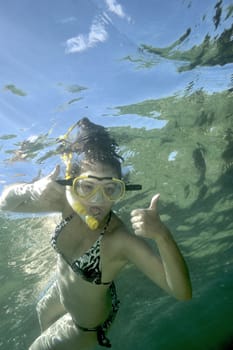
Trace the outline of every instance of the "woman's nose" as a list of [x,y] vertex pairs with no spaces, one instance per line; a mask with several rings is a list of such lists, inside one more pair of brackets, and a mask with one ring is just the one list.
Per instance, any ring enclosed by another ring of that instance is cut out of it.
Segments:
[[105,201],[106,199],[104,195],[103,190],[101,187],[99,187],[95,194],[90,198],[91,203],[92,202],[96,202],[101,203]]

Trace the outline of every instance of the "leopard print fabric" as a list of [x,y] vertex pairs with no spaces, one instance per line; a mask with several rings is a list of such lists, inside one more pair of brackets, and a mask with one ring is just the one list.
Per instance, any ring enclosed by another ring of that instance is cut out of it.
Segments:
[[57,226],[54,234],[51,239],[51,244],[54,249],[59,253],[70,266],[75,273],[79,275],[85,280],[91,283],[98,284],[109,284],[112,282],[102,282],[101,264],[100,253],[100,244],[105,231],[106,231],[109,219],[103,231],[98,238],[91,248],[87,251],[79,258],[71,263],[68,260],[58,248],[57,245],[57,241],[58,237],[62,230],[72,219],[74,214],[72,214],[66,218],[61,221]]

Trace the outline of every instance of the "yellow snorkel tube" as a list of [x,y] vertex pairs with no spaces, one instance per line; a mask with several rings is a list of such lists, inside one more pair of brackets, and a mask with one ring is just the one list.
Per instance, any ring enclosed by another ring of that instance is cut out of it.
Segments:
[[85,208],[81,203],[77,202],[72,202],[74,203],[70,203],[73,209],[82,219],[88,226],[91,230],[96,230],[99,226],[99,221],[95,218],[87,214],[87,212]]
[[[72,208],[81,218],[87,225],[91,230],[95,230],[99,227],[100,223],[99,222],[95,217],[88,215],[86,208],[79,202],[77,196],[73,190],[72,184],[71,187],[66,186],[66,196],[69,203]],[[61,156],[62,159],[66,167],[65,179],[67,180],[71,179],[71,174],[72,164],[73,154],[70,150],[70,152],[64,152]],[[59,141],[61,142],[65,142],[72,131],[76,126],[78,124],[76,123],[68,129],[67,133],[64,135],[59,137]]]

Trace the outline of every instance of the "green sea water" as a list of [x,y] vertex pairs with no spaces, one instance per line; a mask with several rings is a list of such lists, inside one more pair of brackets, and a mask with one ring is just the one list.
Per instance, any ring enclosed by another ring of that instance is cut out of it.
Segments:
[[[120,311],[110,333],[113,349],[135,350],[139,349],[152,350],[209,350],[232,349],[233,333],[233,268],[232,241],[233,225],[232,215],[233,155],[233,137],[232,120],[233,100],[231,91],[209,95],[201,91],[187,96],[145,101],[139,105],[132,105],[125,107],[125,114],[134,109],[137,113],[150,114],[151,110],[159,109],[169,122],[162,130],[112,128],[112,132],[122,146],[122,150],[127,165],[132,167],[131,180],[143,185],[142,192],[127,195],[115,208],[122,219],[128,224],[130,212],[133,208],[147,207],[153,194],[159,192],[161,196],[159,204],[161,216],[170,228],[183,253],[189,267],[193,288],[193,300],[185,302],[179,302],[168,296],[132,266],[124,270],[116,282],[121,303]],[[55,264],[55,255],[49,244],[49,235],[60,218],[56,215],[23,217],[2,213],[0,217],[1,234],[0,259],[1,285],[0,296],[2,314],[0,348],[6,350],[25,350],[40,332],[35,310],[35,304],[40,293],[54,274]],[[120,113],[124,113],[124,108],[120,107]]]

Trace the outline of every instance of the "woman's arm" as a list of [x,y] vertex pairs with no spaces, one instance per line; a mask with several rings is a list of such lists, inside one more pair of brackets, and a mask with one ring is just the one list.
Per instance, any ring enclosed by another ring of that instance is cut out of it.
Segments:
[[32,183],[20,183],[11,185],[5,188],[2,193],[0,197],[0,210],[16,212],[50,212],[61,211],[64,205],[65,191],[65,187],[58,184],[54,181],[57,177],[60,170],[58,165],[49,175],[39,180]]
[[[161,221],[157,211],[157,202],[159,198],[159,195],[155,195],[152,199],[150,207],[147,209],[137,209],[132,211],[131,216],[132,214],[131,222],[136,235],[141,237],[129,236],[128,241],[124,243],[124,250],[127,258],[131,261],[151,279],[162,288],[179,300],[187,300],[192,298],[192,289],[188,269],[183,257],[169,230]],[[153,239],[156,243],[159,251],[159,256],[157,256],[153,250],[145,241],[142,237]]]

